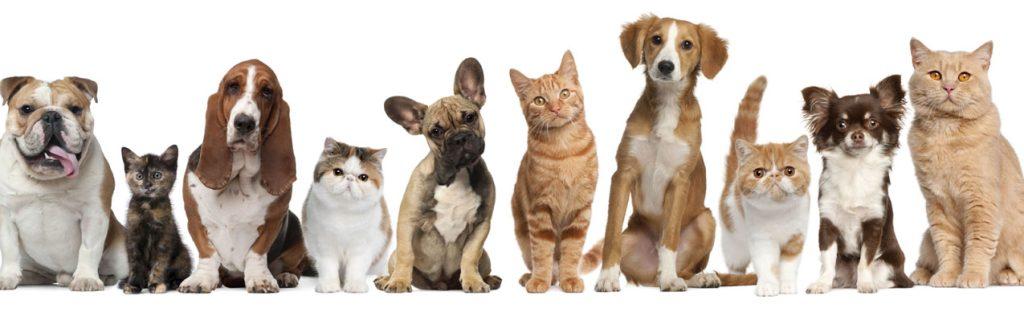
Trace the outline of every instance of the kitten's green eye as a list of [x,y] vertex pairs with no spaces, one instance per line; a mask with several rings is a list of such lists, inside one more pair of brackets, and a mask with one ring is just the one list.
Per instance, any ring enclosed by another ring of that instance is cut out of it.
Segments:
[[795,173],[795,168],[791,166],[788,166],[784,168],[784,172],[786,176],[793,176]]
[[837,128],[840,130],[845,130],[847,127],[847,122],[845,119],[841,119],[837,124]]
[[758,168],[754,170],[753,173],[756,178],[760,178],[764,177],[765,173],[766,173],[766,169],[762,168]]
[[153,179],[159,180],[160,179],[163,177],[162,173],[158,171],[159,172],[154,172],[152,175]]
[[340,176],[344,174],[344,172],[343,170],[339,168],[335,168],[333,171],[334,175],[336,176]]
[[542,106],[544,106],[545,105],[547,101],[545,98],[538,96],[533,99],[533,105]]
[[572,92],[567,89],[562,89],[560,93],[560,98],[562,99],[566,99],[570,97],[571,93]]
[[136,173],[135,178],[135,179],[140,181],[144,179],[144,174],[140,173]]
[[930,78],[937,81],[942,79],[942,75],[940,72],[936,71],[932,71],[928,73]]
[[369,177],[368,176],[367,174],[361,174],[358,176],[359,180],[363,181],[367,181]]
[[965,82],[969,80],[972,76],[971,74],[966,72],[963,72],[959,74],[958,79],[961,82]]

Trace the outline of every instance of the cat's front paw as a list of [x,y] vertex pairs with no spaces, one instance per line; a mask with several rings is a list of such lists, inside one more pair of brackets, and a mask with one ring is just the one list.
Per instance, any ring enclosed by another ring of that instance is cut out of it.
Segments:
[[551,281],[546,281],[540,278],[532,277],[526,282],[525,287],[528,293],[544,293],[548,291],[551,285]]
[[989,274],[982,272],[970,272],[966,271],[959,276],[956,283],[958,287],[963,288],[983,288],[988,287],[990,283]]
[[783,282],[780,287],[780,294],[785,294],[787,295],[792,294],[796,294],[797,292],[797,287],[795,283],[796,282]]
[[319,293],[336,293],[342,291],[341,283],[337,282],[321,282],[316,286],[315,291]]
[[928,285],[929,282],[932,276],[932,272],[929,270],[921,268],[917,268],[909,277],[916,285]]
[[166,293],[167,289],[167,285],[163,283],[151,283],[148,287],[149,292],[152,294],[161,294]]
[[570,293],[582,293],[585,287],[584,282],[581,278],[577,277],[570,277],[568,278],[564,278],[559,282],[559,286],[563,292]]
[[368,287],[365,281],[351,281],[345,283],[343,288],[344,292],[349,293],[365,293],[368,291]]
[[755,290],[755,294],[760,297],[771,297],[778,296],[780,292],[779,284],[773,283],[761,283],[756,286]]
[[829,292],[832,288],[832,282],[815,282],[808,287],[806,291],[807,294],[824,294]]
[[956,285],[958,277],[958,273],[949,271],[947,272],[939,272],[931,276],[928,283],[931,287],[953,287]]

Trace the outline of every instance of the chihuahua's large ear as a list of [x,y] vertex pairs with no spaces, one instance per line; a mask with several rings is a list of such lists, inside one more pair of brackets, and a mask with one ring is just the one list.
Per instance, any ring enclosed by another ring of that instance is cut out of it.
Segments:
[[828,115],[831,104],[839,98],[833,91],[818,87],[809,87],[802,90],[802,92],[805,103],[803,107],[803,114],[808,124],[809,130],[813,133],[818,133],[826,123],[828,119]]
[[404,96],[394,96],[387,99],[384,104],[385,112],[390,119],[404,128],[409,134],[414,135],[422,134],[422,123],[426,113],[427,105],[422,104]]
[[161,154],[160,158],[163,163],[170,166],[170,167],[175,169],[177,168],[178,154],[178,149],[177,145],[171,145]]
[[280,92],[276,92],[277,99],[270,111],[266,124],[262,130],[263,140],[260,147],[260,168],[261,184],[268,193],[279,196],[291,190],[292,185],[296,178],[296,168],[290,123],[290,107],[281,97]]
[[577,69],[575,61],[571,51],[567,50],[563,55],[559,69],[555,72],[561,77],[570,81],[578,86],[579,84]]
[[122,147],[121,152],[125,174],[129,172],[132,163],[137,163],[140,159],[140,157],[127,147]]
[[15,76],[3,79],[0,83],[0,97],[2,97],[0,103],[4,104],[8,103],[19,90],[30,82],[36,79],[30,76]]
[[905,92],[902,87],[900,75],[892,75],[881,80],[875,87],[871,88],[870,93],[879,99],[881,108],[894,120],[901,121],[905,110]]
[[87,96],[92,101],[98,103],[98,99],[97,95],[98,90],[98,86],[96,82],[92,80],[78,77],[71,76],[69,77],[65,77],[65,79],[72,83],[72,84]]
[[635,68],[644,61],[644,48],[647,38],[647,33],[649,28],[661,18],[651,14],[645,14],[636,21],[632,23],[624,25],[620,37],[620,45],[625,56],[632,68]]
[[988,41],[972,52],[971,55],[974,58],[982,62],[983,69],[987,71],[989,68],[992,55],[993,51],[993,41]]
[[200,150],[198,163],[194,171],[196,175],[205,186],[212,189],[223,189],[229,181],[232,171],[232,156],[227,144],[226,124],[227,120],[221,107],[222,103],[222,94],[219,90],[208,98],[204,135]]
[[713,79],[721,70],[728,59],[727,42],[719,37],[716,31],[708,25],[702,24],[697,26],[700,39],[700,50],[701,54],[699,66],[701,71],[706,78]]
[[520,100],[525,100],[526,93],[526,89],[531,85],[532,80],[517,70],[515,69],[510,69],[509,73],[511,82],[514,88],[516,93]]
[[484,86],[484,76],[482,67],[478,61],[474,58],[470,57],[462,61],[459,66],[455,75],[454,90],[454,95],[460,95],[468,99],[479,107],[482,107],[486,100],[486,96]]
[[932,53],[932,51],[916,38],[912,38],[910,42],[912,61],[914,68],[918,67],[928,55]]

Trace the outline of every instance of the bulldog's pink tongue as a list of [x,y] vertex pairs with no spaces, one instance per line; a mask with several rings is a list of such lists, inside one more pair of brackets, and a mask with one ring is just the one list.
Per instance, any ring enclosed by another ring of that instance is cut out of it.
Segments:
[[47,151],[50,156],[58,160],[61,164],[67,177],[74,177],[77,175],[79,167],[79,163],[76,155],[67,152],[63,149],[57,146],[51,146]]

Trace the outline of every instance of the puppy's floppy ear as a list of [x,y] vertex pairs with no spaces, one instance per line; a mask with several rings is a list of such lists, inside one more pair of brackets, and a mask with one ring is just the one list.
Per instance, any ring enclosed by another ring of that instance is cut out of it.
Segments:
[[486,96],[484,86],[484,77],[482,67],[478,61],[474,58],[470,57],[461,62],[456,72],[454,86],[454,94],[463,96],[468,99],[479,107],[483,106],[486,100]]
[[632,68],[635,68],[644,61],[644,48],[647,37],[647,33],[649,28],[661,18],[651,14],[644,14],[637,21],[623,26],[623,30],[620,35],[620,45],[625,56]]
[[728,59],[727,42],[719,37],[716,31],[708,25],[702,24],[697,26],[700,39],[700,50],[701,54],[699,66],[701,71],[706,78],[713,79],[721,70]]
[[579,85],[577,69],[574,58],[571,51],[567,50],[564,54],[560,64],[560,66],[556,73],[563,78],[568,80],[572,82],[577,85]]
[[261,183],[268,193],[279,196],[291,190],[292,184],[296,179],[296,167],[292,141],[292,135],[290,125],[290,106],[281,98],[278,92],[278,97],[271,110],[262,134],[263,138],[260,149],[260,166]]
[[98,99],[97,95],[98,87],[97,83],[92,80],[78,77],[71,76],[69,77],[65,77],[65,79],[72,83],[72,84],[86,95],[92,101],[98,103]]
[[737,156],[737,160],[742,163],[746,161],[755,151],[756,147],[751,143],[743,139],[737,139],[735,142],[734,147]]
[[788,144],[790,150],[793,154],[798,156],[802,159],[806,160],[807,156],[808,147],[809,141],[808,143],[808,138],[806,135],[802,135],[796,140]]
[[919,66],[928,55],[933,52],[920,41],[913,37],[910,42],[911,53],[913,66],[915,67]]
[[14,76],[3,79],[0,83],[0,97],[2,97],[2,104],[7,104],[19,90],[27,84],[36,78],[29,76]]
[[971,53],[971,56],[978,60],[982,62],[983,69],[987,71],[989,69],[991,57],[993,52],[993,41],[988,41]]
[[817,133],[824,126],[828,119],[829,109],[833,101],[838,100],[838,96],[833,91],[818,87],[809,87],[802,90],[803,97],[805,102],[803,109],[804,116],[808,124],[809,130],[813,133]]
[[122,147],[121,152],[124,168],[125,173],[128,173],[132,164],[138,162],[141,158],[127,147]]
[[529,87],[532,80],[517,70],[515,69],[510,69],[510,78],[513,86],[520,100],[525,100],[526,93],[526,89]]
[[871,88],[870,93],[874,96],[879,99],[881,108],[894,120],[901,121],[905,108],[905,92],[902,87],[900,75],[893,75],[883,79],[875,87]]
[[384,104],[385,112],[390,119],[394,122],[405,128],[408,133],[412,135],[417,135],[422,134],[422,123],[426,113],[427,105],[425,105],[403,96],[394,96],[387,99]]
[[171,145],[164,151],[160,157],[161,161],[169,165],[173,168],[177,168],[178,153],[178,149],[177,145]]
[[203,184],[212,189],[223,189],[229,181],[232,170],[232,156],[227,144],[227,133],[226,127],[227,119],[221,108],[223,95],[219,91],[208,98],[204,136],[200,149],[199,160],[194,172]]

